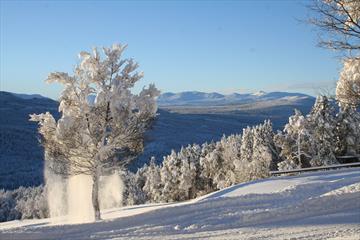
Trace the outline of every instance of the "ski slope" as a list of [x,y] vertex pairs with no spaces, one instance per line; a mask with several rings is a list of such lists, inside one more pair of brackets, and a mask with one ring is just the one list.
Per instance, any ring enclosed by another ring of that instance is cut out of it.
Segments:
[[360,168],[353,169],[335,170],[303,174],[296,176],[276,177],[237,185],[187,202],[167,204],[148,204],[107,210],[102,213],[103,220],[97,223],[79,224],[75,225],[61,223],[61,219],[57,219],[58,223],[52,223],[47,219],[4,222],[0,224],[0,240],[11,239],[101,239],[360,239]]

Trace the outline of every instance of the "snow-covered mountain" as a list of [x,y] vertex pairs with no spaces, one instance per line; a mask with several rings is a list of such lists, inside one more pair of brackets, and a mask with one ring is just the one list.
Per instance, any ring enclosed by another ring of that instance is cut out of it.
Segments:
[[310,96],[305,94],[298,93],[278,92],[270,92],[268,93],[261,91],[254,93],[249,93],[243,94],[235,93],[227,95],[220,94],[215,92],[211,93],[200,92],[196,91],[185,91],[187,92],[173,93],[169,92],[161,94],[158,99],[158,104],[161,106],[196,105],[208,106],[211,105],[220,105],[239,104],[260,102],[267,101],[283,101],[292,102],[301,101],[305,99],[314,99]]
[[48,99],[48,98],[43,96],[39,94],[30,94],[14,93],[10,93],[13,95],[20,98],[28,100],[29,99]]
[[360,233],[360,173],[358,168],[354,169],[336,170],[303,174],[298,176],[276,177],[239,184],[186,202],[175,203],[149,204],[104,210],[102,214],[103,220],[95,223],[77,224],[64,224],[63,219],[56,219],[54,224],[48,219],[33,219],[0,223],[0,239],[90,239],[98,240],[103,239],[224,239],[334,239],[359,239]]

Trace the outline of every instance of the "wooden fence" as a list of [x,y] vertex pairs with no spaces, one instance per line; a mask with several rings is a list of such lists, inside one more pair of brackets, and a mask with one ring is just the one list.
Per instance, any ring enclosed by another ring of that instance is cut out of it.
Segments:
[[356,162],[354,163],[350,163],[340,164],[325,166],[318,167],[302,168],[289,170],[279,171],[270,171],[270,174],[273,176],[285,174],[295,173],[299,173],[306,172],[323,170],[334,169],[345,168],[356,167],[360,167],[360,162]]

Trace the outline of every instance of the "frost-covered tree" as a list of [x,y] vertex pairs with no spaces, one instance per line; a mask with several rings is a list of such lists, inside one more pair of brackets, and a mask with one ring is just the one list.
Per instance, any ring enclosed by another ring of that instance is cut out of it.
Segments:
[[[230,186],[236,182],[236,177],[234,172],[235,168],[234,161],[235,157],[229,155],[231,144],[229,144],[231,140],[224,137],[220,141],[216,143],[215,148],[211,151],[205,156],[200,159],[200,163],[202,171],[201,176],[206,179],[210,179],[209,184],[211,184],[209,187],[212,191],[224,188]],[[225,148],[228,148],[226,156],[224,156]],[[227,147],[228,143],[230,147]]]
[[301,112],[295,109],[295,114],[290,117],[288,124],[286,124],[283,131],[278,133],[274,136],[274,140],[277,146],[281,149],[280,156],[283,161],[279,162],[278,166],[279,170],[285,170],[301,168],[310,166],[310,161],[312,156],[311,152],[311,148],[309,140],[310,136],[309,131],[309,123],[307,119],[303,116]]
[[253,140],[252,161],[248,165],[249,170],[245,171],[248,173],[250,179],[253,180],[268,177],[270,169],[273,168],[277,161],[278,155],[276,148],[275,150],[275,145],[273,141],[273,133],[271,121],[267,120],[262,124],[257,126],[252,129],[253,133]]
[[250,162],[252,161],[253,147],[253,142],[254,138],[252,129],[248,126],[247,128],[243,129],[242,139],[241,144],[241,162]]
[[269,171],[273,168],[277,161],[278,155],[275,145],[273,141],[273,135],[272,126],[271,122],[268,120],[263,123],[250,128],[250,127],[243,129],[243,135],[236,136],[242,141],[238,141],[238,155],[239,156],[235,162],[234,160],[235,168],[236,182],[243,182],[263,178],[269,175]]
[[80,63],[76,66],[73,76],[63,72],[55,72],[50,74],[47,79],[48,83],[56,82],[65,86],[60,98],[59,112],[63,115],[57,122],[50,113],[31,115],[31,120],[39,122],[39,132],[41,136],[41,141],[45,149],[47,165],[51,170],[57,174],[64,176],[83,174],[91,176],[93,181],[92,198],[95,215],[95,219],[100,219],[100,215],[98,191],[98,182],[105,169],[109,169],[127,163],[143,150],[143,134],[155,116],[157,111],[156,98],[160,93],[153,84],[145,88],[138,94],[133,94],[131,90],[136,82],[144,76],[141,72],[137,72],[138,64],[131,59],[120,59],[126,46],[114,45],[110,48],[103,48],[103,55],[95,47],[92,53],[80,52]]
[[135,205],[142,204],[146,202],[146,193],[142,190],[141,186],[143,185],[143,177],[140,172],[134,173],[133,173],[129,171],[122,171],[121,174],[121,178],[123,179],[125,190],[124,188],[123,195],[123,204],[128,206],[131,205]]
[[163,185],[162,194],[162,201],[168,202],[175,201],[179,201],[180,197],[184,197],[179,194],[179,187],[181,171],[181,161],[178,156],[176,152],[172,150],[171,154],[165,157],[164,158],[161,169],[160,170],[161,181]]
[[283,132],[279,132],[274,138],[277,145],[281,150],[280,157],[284,160],[278,164],[280,170],[284,170],[307,167],[329,165],[338,163],[335,153],[336,153],[336,125],[335,110],[333,105],[326,96],[318,96],[314,105],[310,113],[305,117],[297,110],[294,115],[289,118],[289,122],[285,127]]
[[335,156],[336,141],[335,130],[336,127],[335,110],[331,103],[326,96],[318,96],[314,105],[311,111],[307,117],[308,121],[310,124],[310,128],[309,130],[311,138],[309,138],[312,149],[312,154],[310,162],[311,166],[318,166],[329,165],[338,163]]
[[200,158],[201,173],[201,177],[204,178],[207,183],[207,184],[206,188],[210,191],[214,191],[218,189],[217,186],[215,179],[216,175],[220,168],[220,153],[219,144],[214,144],[214,148],[209,151],[208,151],[206,155]]
[[181,171],[179,187],[186,199],[191,199],[197,197],[198,185],[198,181],[202,182],[199,178],[200,154],[200,146],[195,144],[193,145],[189,145],[185,148],[181,149],[178,155],[181,160],[181,164],[180,171]]
[[220,141],[221,146],[222,144],[222,161],[223,159],[222,166],[222,175],[224,179],[220,184],[222,188],[230,186],[238,182],[238,178],[239,172],[237,171],[236,164],[240,161],[241,153],[241,146],[242,136],[239,134],[234,134],[227,137],[223,136],[223,137]]
[[311,18],[310,22],[318,27],[321,31],[319,46],[337,50],[355,51],[359,52],[360,48],[360,0],[313,0],[313,4],[311,4],[310,9],[317,14]]
[[155,163],[155,158],[151,158],[150,164],[149,165],[144,172],[145,182],[144,186],[142,188],[145,193],[146,193],[147,197],[147,199],[151,202],[159,202],[163,199],[161,198],[162,190],[162,185],[160,173],[160,168]]
[[[343,68],[340,74],[340,77],[337,83],[336,92],[336,98],[340,103],[341,106],[344,107],[348,105],[352,107],[358,107],[360,104],[360,56],[357,58],[353,58],[345,59]],[[360,43],[360,38],[359,41]]]
[[319,42],[320,46],[331,49],[338,50],[343,53],[345,57],[344,62],[344,66],[337,83],[336,92],[336,99],[342,104],[349,104],[353,106],[359,106],[360,102],[360,0],[313,0],[310,8],[315,14],[309,21],[320,29],[322,34]]
[[212,174],[212,169],[207,163],[209,154],[214,151],[216,147],[216,143],[212,141],[213,142],[207,143],[207,142],[203,144],[201,148],[201,152],[199,161],[200,167],[199,171],[200,171],[199,177],[201,181],[201,182],[198,181],[199,188],[200,189],[198,195],[203,195],[213,191],[216,189],[213,182],[213,179],[211,178]]
[[360,113],[354,107],[346,106],[341,108],[336,118],[336,135],[335,133],[336,139],[336,154],[339,156],[355,156],[360,154]]
[[18,219],[39,218],[43,218],[48,217],[48,208],[46,200],[46,189],[41,185],[36,187],[29,187],[27,188],[23,187],[13,190],[9,190],[7,191],[0,189],[0,222],[13,220]]

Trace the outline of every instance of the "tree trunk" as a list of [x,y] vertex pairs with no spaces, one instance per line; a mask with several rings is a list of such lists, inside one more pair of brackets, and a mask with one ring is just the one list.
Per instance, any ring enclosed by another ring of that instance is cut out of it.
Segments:
[[98,192],[99,188],[99,178],[98,174],[96,174],[93,176],[93,180],[92,197],[92,201],[94,210],[95,218],[96,222],[98,220],[101,220],[100,210],[99,201],[99,196]]
[[301,145],[300,147],[301,141],[301,136],[299,132],[298,135],[298,162],[300,166],[301,167],[302,167],[301,156]]

